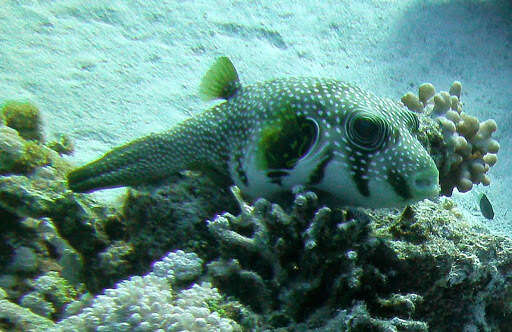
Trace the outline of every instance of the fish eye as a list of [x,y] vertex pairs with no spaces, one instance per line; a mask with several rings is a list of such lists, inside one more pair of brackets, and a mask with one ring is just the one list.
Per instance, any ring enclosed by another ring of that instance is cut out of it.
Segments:
[[383,119],[374,115],[360,112],[355,114],[346,122],[346,131],[349,142],[361,149],[367,151],[375,151],[381,148],[386,141],[389,131],[389,127]]

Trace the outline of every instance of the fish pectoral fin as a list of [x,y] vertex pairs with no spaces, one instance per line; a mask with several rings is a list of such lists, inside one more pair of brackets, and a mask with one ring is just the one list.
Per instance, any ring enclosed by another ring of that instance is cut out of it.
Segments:
[[206,73],[202,79],[199,90],[200,95],[203,100],[225,99],[226,100],[230,98],[239,90],[241,86],[237,72],[229,57],[224,56],[217,59],[217,60]]
[[309,153],[316,142],[318,138],[318,126],[313,120],[297,114],[291,107],[286,107],[277,113],[275,118],[267,122],[264,126],[258,141],[258,160],[260,169],[290,169],[294,168],[298,161]]

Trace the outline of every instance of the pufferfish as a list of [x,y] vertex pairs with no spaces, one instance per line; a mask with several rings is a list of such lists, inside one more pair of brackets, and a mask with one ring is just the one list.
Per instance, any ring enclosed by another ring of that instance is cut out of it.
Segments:
[[68,176],[69,188],[76,192],[89,192],[97,189],[155,183],[183,170],[199,170],[227,184],[235,184],[247,197],[272,199],[290,191],[297,185],[317,192],[325,201],[340,207],[346,206],[379,208],[404,206],[426,198],[435,197],[439,192],[439,173],[433,160],[416,136],[419,125],[417,116],[402,105],[387,99],[380,98],[353,85],[332,79],[314,78],[282,78],[246,86],[241,85],[236,69],[227,57],[220,57],[204,76],[200,86],[200,92],[204,99],[225,99],[222,103],[182,122],[166,132],[147,136],[112,150],[99,159],[72,171]]

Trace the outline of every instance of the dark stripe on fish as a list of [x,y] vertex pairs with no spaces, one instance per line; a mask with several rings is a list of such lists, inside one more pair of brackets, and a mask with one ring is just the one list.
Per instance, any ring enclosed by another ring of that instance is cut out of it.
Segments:
[[277,171],[271,171],[267,172],[267,176],[272,179],[271,180],[270,182],[276,184],[280,186],[282,186],[282,181],[283,177],[287,176],[290,174],[288,172],[279,170],[275,170]]
[[309,178],[308,183],[311,185],[317,184],[321,182],[325,174],[325,170],[328,164],[332,159],[333,157],[333,153],[329,151],[326,156],[324,160],[319,164],[317,166],[313,171]]
[[[348,155],[347,162],[350,164],[351,170],[354,173],[352,177],[355,183],[360,194],[366,197],[370,197],[369,184],[368,180],[366,177],[368,170],[368,165],[369,159],[364,155],[364,151],[358,151],[363,154],[363,156],[359,156],[352,152]],[[352,151],[354,151],[358,148],[352,144]],[[350,161],[350,157],[354,157],[355,161]],[[366,160],[365,164],[362,160]]]
[[243,184],[247,186],[248,184],[248,180],[247,175],[244,169],[243,168],[241,161],[241,157],[239,156],[237,156],[236,161],[237,159],[236,166],[236,170],[235,170],[237,174],[239,179],[241,180]]
[[405,199],[409,199],[412,198],[411,192],[409,187],[404,177],[396,172],[393,172],[390,170],[387,175],[388,175],[388,182],[392,187],[396,193],[400,196]]

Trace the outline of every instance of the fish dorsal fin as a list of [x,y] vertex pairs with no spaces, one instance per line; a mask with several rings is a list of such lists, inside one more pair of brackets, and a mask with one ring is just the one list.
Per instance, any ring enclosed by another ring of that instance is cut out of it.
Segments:
[[236,69],[228,57],[222,56],[216,60],[216,61],[206,73],[202,79],[199,90],[200,95],[203,100],[224,99],[228,99],[234,95],[241,86]]

